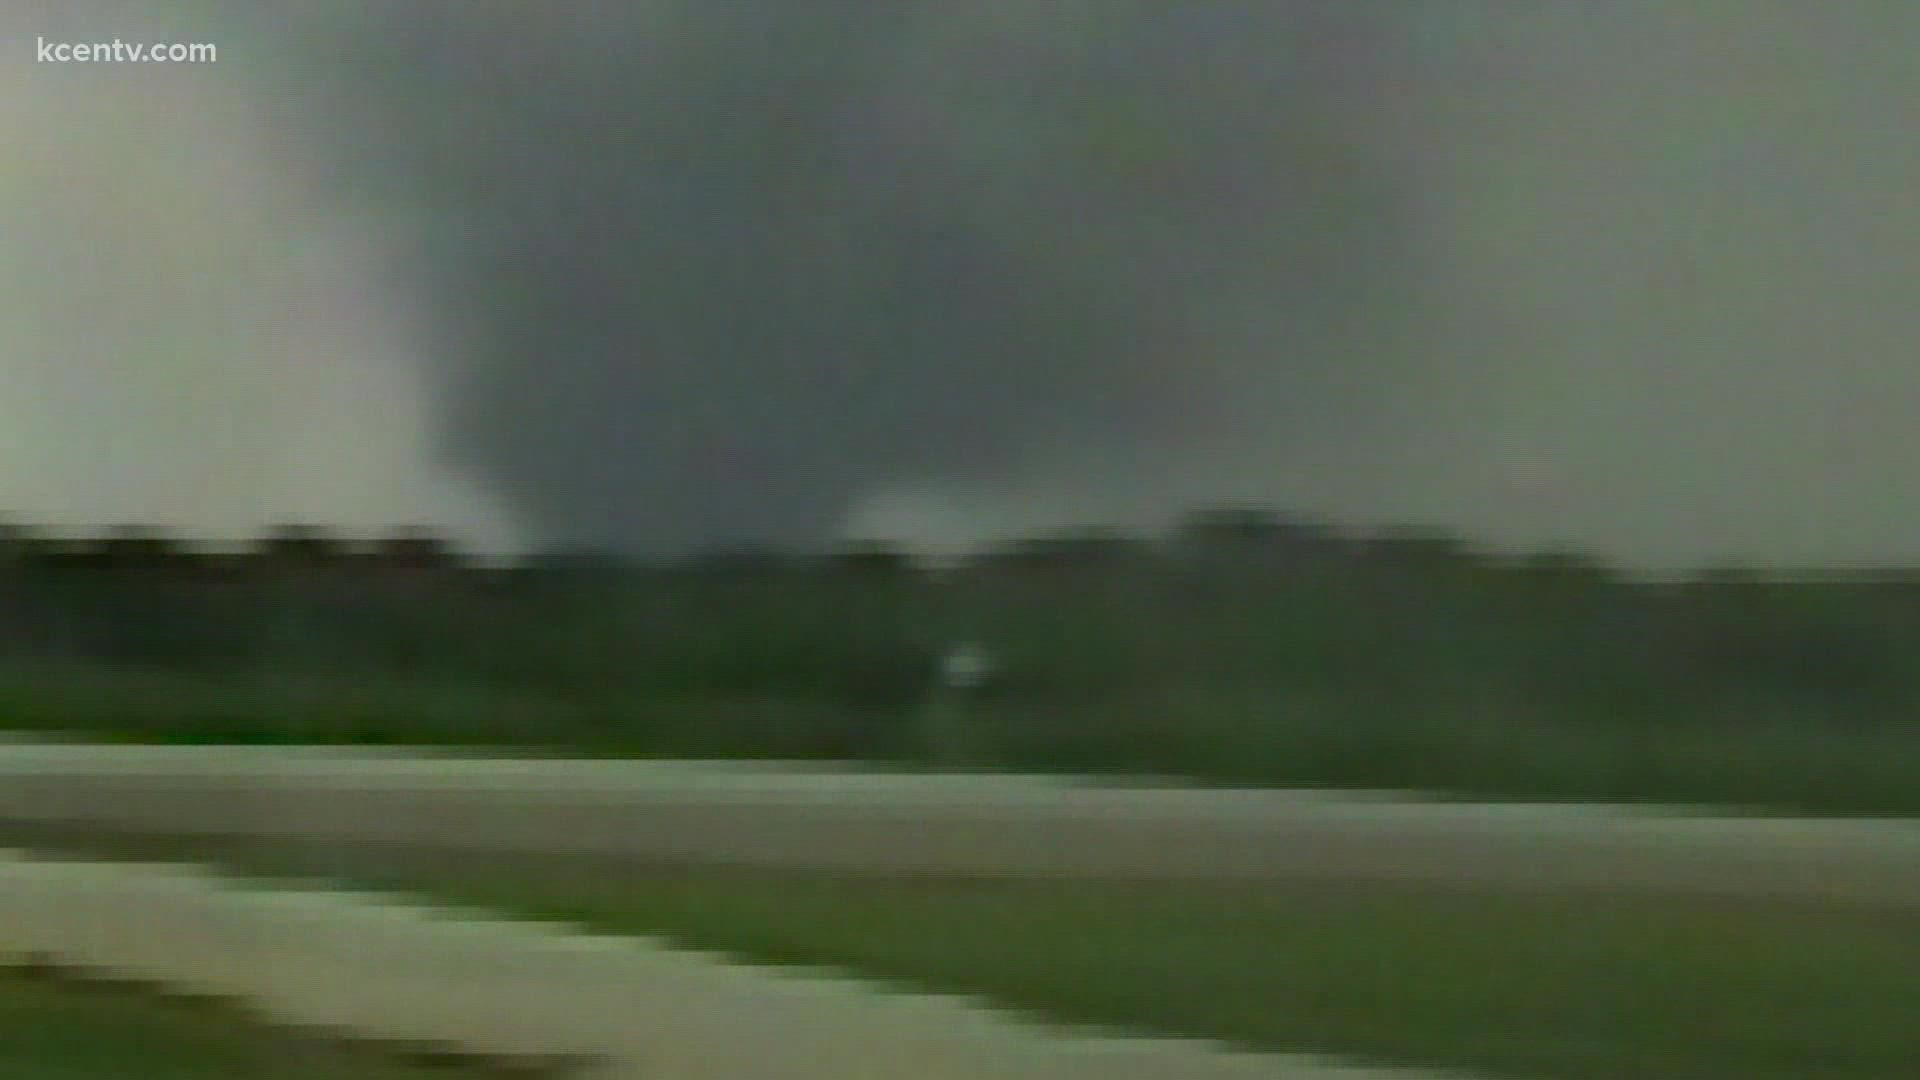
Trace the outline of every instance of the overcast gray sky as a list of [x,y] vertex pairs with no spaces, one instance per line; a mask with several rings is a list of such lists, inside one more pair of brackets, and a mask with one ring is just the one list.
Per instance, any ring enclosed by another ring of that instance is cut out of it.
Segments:
[[[431,519],[482,548],[577,540],[659,550],[714,539],[800,540],[837,527],[945,540],[1063,521],[1150,523],[1190,503],[1244,496],[1356,524],[1420,519],[1503,544],[1574,543],[1635,563],[1920,561],[1920,435],[1920,141],[1920,7],[1900,0],[1408,0],[1082,1],[549,4],[40,3],[0,9],[0,511],[58,526],[145,520],[226,536],[294,516],[360,529]],[[35,64],[34,39],[154,36],[218,44],[217,64],[175,67]]]

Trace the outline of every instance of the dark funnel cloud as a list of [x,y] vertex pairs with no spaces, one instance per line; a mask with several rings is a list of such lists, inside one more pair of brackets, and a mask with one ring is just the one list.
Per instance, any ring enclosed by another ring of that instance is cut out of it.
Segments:
[[1163,0],[694,2],[499,4],[429,0],[331,12],[300,31],[318,66],[303,99],[334,138],[327,169],[357,198],[409,207],[411,256],[446,345],[436,362],[448,459],[484,480],[541,541],[655,552],[715,544],[823,541],[863,493],[899,481],[1004,480],[1053,460],[1104,460],[1119,473],[1169,453],[1218,422],[1224,374],[1203,342],[1252,315],[1279,335],[1269,357],[1299,394],[1274,404],[1273,424],[1305,429],[1352,410],[1352,357],[1383,352],[1408,256],[1409,179],[1365,132],[1389,66],[1420,21],[1388,6],[1345,2],[1168,3]]
[[[230,536],[278,519],[327,520],[356,531],[429,520],[479,548],[582,544],[655,554],[726,544],[811,545],[851,531],[944,546],[1052,524],[1155,525],[1191,504],[1246,498],[1350,526],[1433,524],[1495,547],[1573,546],[1647,569],[1725,560],[1779,566],[1920,561],[1920,362],[1919,5],[1909,0],[1011,0],[16,0],[0,7],[0,146],[0,400],[0,512],[52,524],[141,520]],[[216,41],[218,64],[164,68],[36,63],[34,38]]]

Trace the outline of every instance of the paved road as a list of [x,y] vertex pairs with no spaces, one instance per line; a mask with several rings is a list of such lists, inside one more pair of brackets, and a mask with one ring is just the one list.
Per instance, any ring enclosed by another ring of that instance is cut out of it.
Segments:
[[1190,1080],[1411,1080],[1413,1073],[1338,1065],[1301,1056],[1241,1053],[1197,1040],[1115,1038],[1069,1033],[982,1008],[958,997],[876,991],[854,980],[734,965],[642,939],[575,934],[545,923],[459,919],[368,894],[239,890],[207,872],[181,867],[36,861],[0,851],[0,963],[41,954],[82,969],[153,980],[177,990],[238,996],[277,1020],[382,1038],[446,1041],[473,1051],[519,1055],[592,1055],[599,1064],[580,1080]]
[[486,759],[301,748],[130,748],[0,745],[0,818],[114,824],[156,831],[225,832],[384,841],[468,849],[713,860],[883,873],[919,872],[1107,877],[1283,879],[1334,876],[1618,887],[1920,902],[1920,821],[1739,818],[1702,812],[1559,805],[1428,803],[1409,796],[1102,786],[1058,777],[904,775],[790,765]]
[[[8,819],[175,831],[387,841],[465,850],[688,858],[875,872],[1284,879],[1337,876],[1648,888],[1920,902],[1920,822],[1740,818],[1697,811],[1424,802],[1409,795],[1102,786],[1069,778],[902,775],[798,765],[475,759],[407,753],[275,748],[118,748],[0,744],[0,824]],[[46,864],[0,855],[0,956],[29,949],[242,995],[289,1020],[509,1052],[593,1051],[610,1056],[603,1077],[825,1079],[873,1077],[1195,1080],[1375,1080],[1397,1074],[1274,1055],[1234,1055],[1195,1042],[1074,1039],[946,998],[873,993],[854,982],[782,976],[667,950],[644,940],[574,937],[544,924],[466,922],[342,893],[245,893],[183,868]]]

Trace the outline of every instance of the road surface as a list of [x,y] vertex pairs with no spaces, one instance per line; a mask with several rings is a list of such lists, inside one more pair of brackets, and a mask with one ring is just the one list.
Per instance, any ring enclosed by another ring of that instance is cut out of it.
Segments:
[[303,748],[88,747],[20,744],[0,746],[0,819],[137,827],[146,830],[364,840],[477,850],[713,861],[877,873],[1215,879],[1382,878],[1920,902],[1920,819],[1800,819],[1593,806],[1424,802],[1406,795],[1101,786],[1072,778],[988,775],[932,776],[789,765],[487,759]]

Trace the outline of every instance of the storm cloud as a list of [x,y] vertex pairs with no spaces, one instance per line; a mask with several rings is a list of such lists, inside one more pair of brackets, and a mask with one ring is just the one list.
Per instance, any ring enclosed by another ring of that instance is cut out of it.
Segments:
[[[1072,0],[552,3],[205,5],[178,17],[231,56],[193,92],[239,100],[256,123],[222,125],[211,145],[261,159],[282,200],[226,248],[265,268],[288,266],[287,250],[360,236],[332,279],[360,290],[314,316],[314,335],[381,332],[385,341],[335,340],[336,412],[418,396],[376,467],[312,464],[313,475],[386,514],[407,509],[391,478],[474,492],[458,525],[524,541],[664,552],[717,543],[817,544],[842,528],[937,536],[1088,518],[1148,524],[1192,502],[1248,497],[1351,523],[1423,519],[1502,544],[1575,543],[1630,562],[1915,560],[1920,500],[1903,481],[1915,455],[1920,367],[1906,357],[1920,323],[1919,157],[1901,124],[1920,81],[1920,14],[1896,0],[1358,4],[1339,0]],[[15,73],[38,84],[92,78],[96,95],[152,93],[152,73],[89,68]],[[153,430],[179,471],[216,474],[187,431]],[[272,323],[255,292],[224,284],[205,303]],[[265,395],[302,396],[257,357],[239,364]],[[62,137],[108,164],[123,151],[69,126]],[[291,500],[302,483],[285,470],[256,482]],[[338,425],[339,457],[369,453]],[[51,429],[29,439],[40,448],[74,445]],[[132,258],[174,251],[151,239]]]
[[1408,236],[1404,178],[1355,129],[1365,122],[1367,66],[1380,67],[1393,35],[1332,5],[1175,7],[1155,2],[935,4],[843,0],[803,5],[657,3],[572,23],[461,4],[370,23],[368,36],[331,50],[362,111],[340,125],[356,176],[402,177],[439,222],[417,255],[444,327],[457,342],[440,367],[451,452],[541,531],[561,539],[653,548],[820,539],[876,484],[1008,480],[1091,455],[1116,472],[1175,454],[1213,423],[1227,364],[1209,340],[1225,320],[1256,318],[1291,339],[1271,360],[1311,394],[1273,418],[1325,407],[1342,366],[1385,331]]

